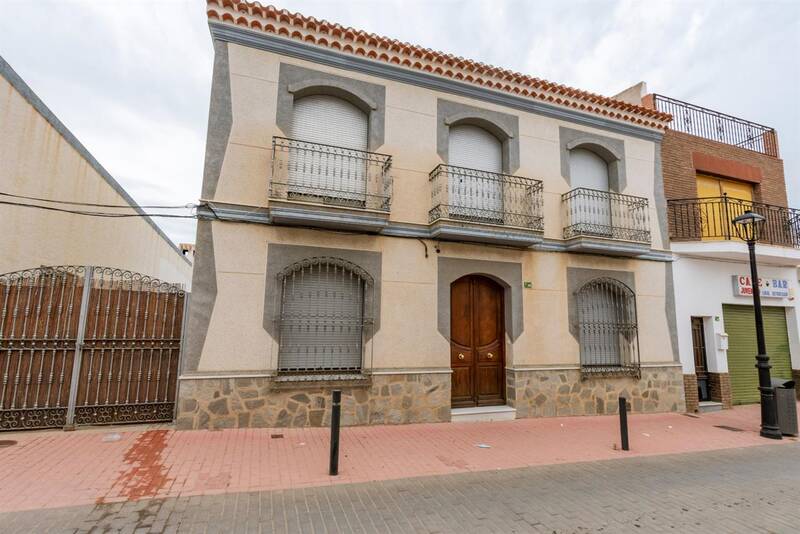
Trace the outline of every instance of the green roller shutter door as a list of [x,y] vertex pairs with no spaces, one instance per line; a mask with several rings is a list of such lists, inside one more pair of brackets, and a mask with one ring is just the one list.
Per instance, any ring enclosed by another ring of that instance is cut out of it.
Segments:
[[[729,346],[727,354],[733,402],[735,404],[759,403],[758,379],[755,356],[757,352],[753,306],[723,305],[724,326],[728,335]],[[779,307],[762,307],[767,350],[772,367],[771,378],[791,379],[791,364],[785,308]]]

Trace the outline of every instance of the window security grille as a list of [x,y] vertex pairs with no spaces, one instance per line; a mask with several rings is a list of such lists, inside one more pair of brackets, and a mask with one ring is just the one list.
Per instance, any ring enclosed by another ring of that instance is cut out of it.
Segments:
[[286,372],[362,371],[363,366],[365,329],[371,325],[371,306],[373,281],[370,275],[356,265],[338,258],[318,257],[297,262],[279,274],[280,296],[278,371]]
[[634,293],[627,286],[616,280],[608,278],[599,278],[586,283],[577,293],[578,316],[580,335],[581,370],[584,375],[603,374],[627,374],[639,376],[640,371],[639,362],[638,328]]

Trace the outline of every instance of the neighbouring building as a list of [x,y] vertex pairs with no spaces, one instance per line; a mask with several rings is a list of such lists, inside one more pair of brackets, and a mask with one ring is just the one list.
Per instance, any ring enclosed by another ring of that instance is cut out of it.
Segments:
[[207,10],[215,54],[205,168],[177,421],[179,428],[324,425],[330,418],[330,389],[342,388],[344,425],[447,421],[473,417],[502,418],[616,413],[618,396],[627,396],[634,412],[684,411],[684,384],[675,335],[672,267],[661,166],[661,142],[670,116],[662,112],[255,3],[209,0]]
[[800,315],[798,311],[798,266],[800,262],[800,210],[788,207],[783,165],[779,152],[777,132],[772,128],[657,94],[646,94],[639,100],[634,90],[630,100],[673,116],[660,145],[672,251],[675,255],[674,266],[678,347],[683,367],[687,410],[730,408],[734,404],[759,402],[758,380],[755,366],[756,342],[748,248],[738,237],[732,219],[748,209],[767,217],[756,246],[766,339],[772,378],[789,380],[800,377]]
[[189,288],[192,274],[191,263],[110,174],[99,163],[11,67],[4,59],[0,56],[0,193],[17,196],[0,196],[3,202],[32,204],[53,208],[83,211],[103,211],[103,209],[71,204],[61,204],[31,199],[40,199],[94,204],[127,205],[131,210],[108,209],[105,211],[140,213],[142,217],[110,218],[90,217],[57,211],[4,204],[0,208],[0,274],[48,266],[89,265],[123,269]]

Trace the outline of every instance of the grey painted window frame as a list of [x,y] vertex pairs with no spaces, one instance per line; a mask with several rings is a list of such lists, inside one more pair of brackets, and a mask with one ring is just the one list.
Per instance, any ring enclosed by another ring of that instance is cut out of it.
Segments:
[[278,327],[280,315],[280,289],[279,274],[292,265],[300,261],[316,257],[329,257],[342,259],[359,267],[372,278],[373,283],[372,306],[373,315],[372,320],[372,327],[365,333],[364,342],[371,340],[380,328],[381,306],[381,270],[382,254],[378,252],[359,250],[343,249],[269,243],[267,250],[267,261],[265,279],[264,310],[263,315],[263,328],[276,342],[279,337]]
[[586,149],[601,157],[608,165],[609,187],[610,191],[620,193],[625,190],[627,183],[626,177],[625,150],[624,141],[595,133],[559,126],[560,163],[562,175],[571,187],[570,160],[570,152],[575,149]]
[[474,106],[437,98],[437,152],[445,163],[449,165],[449,130],[451,126],[464,125],[471,125],[483,128],[496,137],[502,143],[503,159],[503,173],[512,174],[518,170],[520,165],[519,128],[519,118],[514,115],[488,110]]
[[386,107],[384,86],[281,62],[279,69],[278,90],[276,114],[276,124],[288,137],[295,100],[312,95],[326,95],[340,98],[354,105],[368,115],[368,150],[374,152],[384,144]]
[[577,292],[589,282],[595,279],[602,278],[607,278],[615,280],[630,288],[634,295],[636,295],[635,276],[632,271],[623,271],[600,269],[592,269],[571,267],[567,267],[568,314],[568,319],[569,331],[573,338],[580,343],[580,329],[578,315],[578,311]]
[[[328,266],[333,265],[338,269],[348,273],[362,281],[359,285],[361,309],[361,322],[359,334],[360,340],[360,371],[367,369],[367,364],[365,350],[366,341],[370,336],[370,331],[374,317],[374,279],[369,273],[358,265],[337,256],[316,256],[297,261],[280,271],[277,276],[281,287],[277,289],[278,296],[276,323],[276,331],[279,332],[277,361],[278,371],[282,373],[282,354],[285,358],[282,344],[285,338],[281,331],[287,315],[285,307],[287,303],[286,290],[286,280],[294,275],[298,271],[302,272],[306,269],[324,265]],[[303,371],[305,373],[328,372],[327,368],[316,368]],[[298,282],[289,282],[293,284]]]
[[[633,366],[638,367],[640,362],[638,331],[638,314],[635,290],[628,284],[619,280],[617,277],[601,276],[596,276],[582,283],[578,289],[574,292],[574,299],[577,309],[577,313],[578,317],[577,324],[579,331],[582,326],[580,319],[581,298],[585,298],[584,293],[589,291],[594,284],[598,283],[606,285],[609,284],[619,290],[624,300],[611,299],[616,305],[616,313],[619,315],[630,315],[632,310],[632,314],[635,326],[634,334],[636,338],[630,343],[635,344],[635,361],[627,365],[623,362],[622,353],[617,354],[617,363],[610,363],[604,364],[608,367],[618,367],[620,368]],[[598,365],[597,363],[589,364],[584,361],[584,347],[579,335],[580,351],[580,363],[582,370],[585,366]],[[623,310],[621,314],[619,310]]]

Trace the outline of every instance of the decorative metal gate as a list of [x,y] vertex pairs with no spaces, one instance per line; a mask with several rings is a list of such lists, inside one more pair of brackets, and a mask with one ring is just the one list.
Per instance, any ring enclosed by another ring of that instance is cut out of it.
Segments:
[[33,269],[0,275],[0,430],[9,430],[114,423],[172,421],[174,414],[179,360],[186,296],[180,286],[124,270],[89,266],[60,266]]

